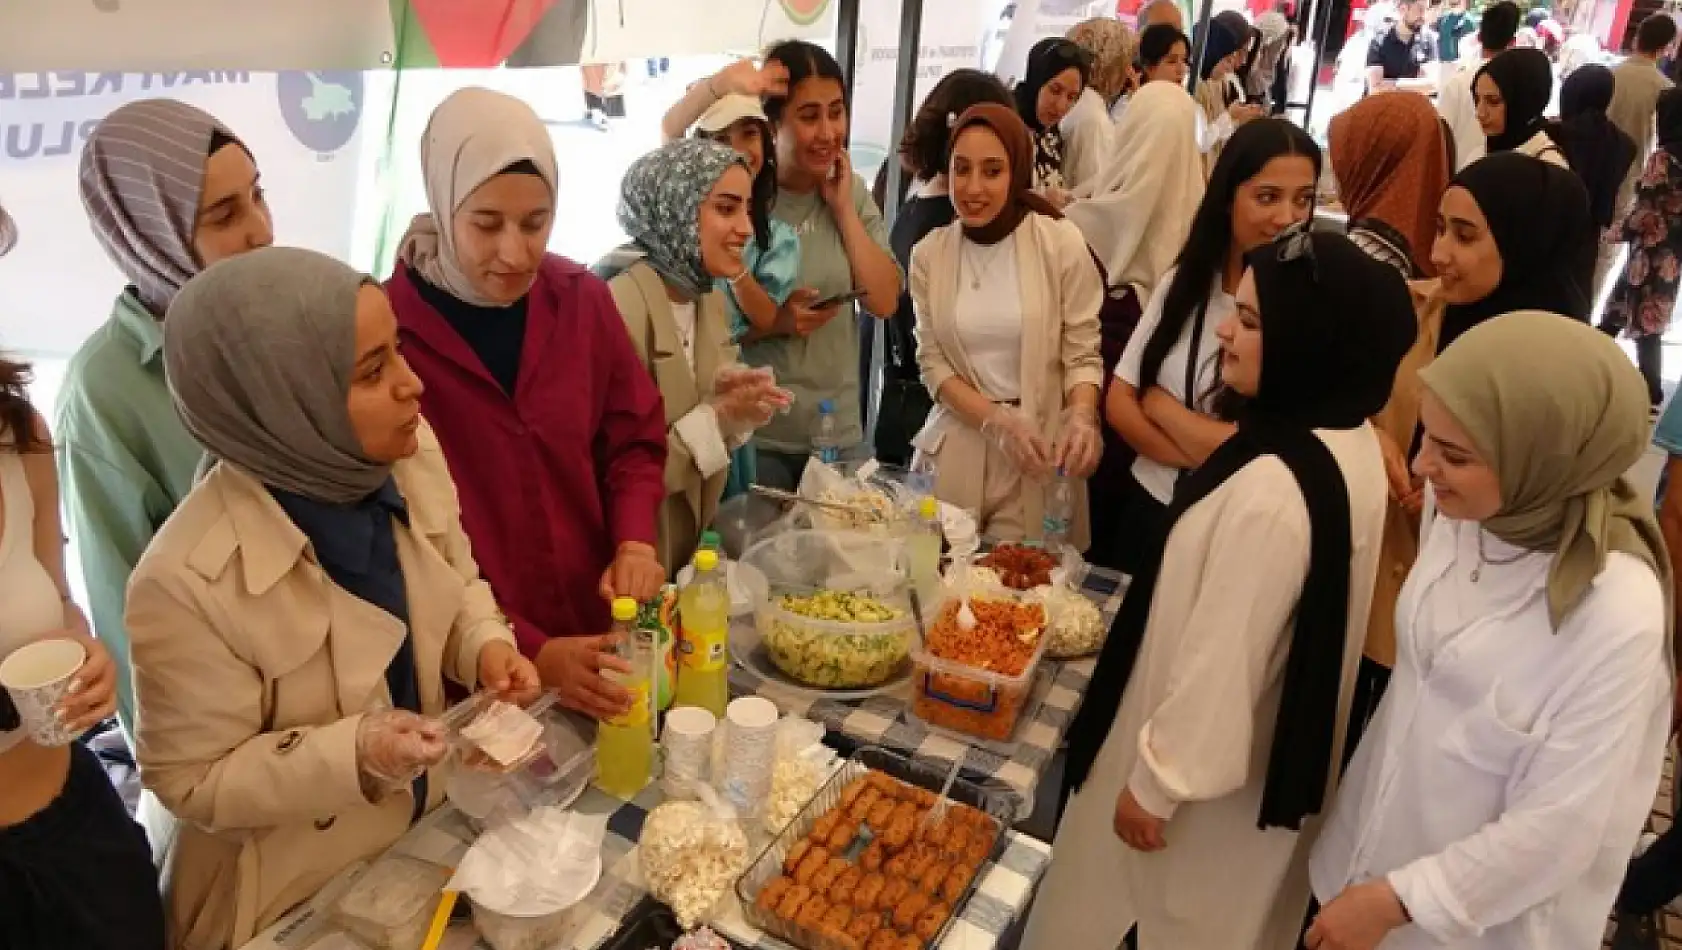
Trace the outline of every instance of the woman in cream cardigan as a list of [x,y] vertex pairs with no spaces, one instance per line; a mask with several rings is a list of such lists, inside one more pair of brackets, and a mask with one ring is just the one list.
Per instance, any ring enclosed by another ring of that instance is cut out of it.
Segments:
[[152,542],[133,574],[126,611],[138,697],[137,752],[145,784],[183,824],[164,869],[166,911],[176,950],[221,950],[241,946],[352,863],[384,851],[444,796],[446,743],[435,718],[445,707],[445,679],[524,703],[539,694],[537,670],[523,657],[472,557],[441,448],[418,413],[422,385],[397,350],[397,320],[378,284],[338,262],[310,251],[269,247],[216,264],[184,286],[169,308],[163,354],[174,400],[187,428],[215,462]]
[[754,232],[750,217],[753,183],[745,158],[730,147],[704,139],[674,141],[634,162],[624,178],[618,217],[632,243],[614,252],[595,269],[608,283],[636,350],[661,392],[668,428],[664,499],[659,510],[657,551],[669,574],[691,558],[703,527],[711,521],[725,486],[732,454],[791,397],[775,388],[770,370],[741,367],[722,297],[711,292],[718,280],[739,281],[749,274],[742,255]]
[[978,513],[982,532],[1005,541],[1042,539],[1043,486],[1059,471],[1075,481],[1076,493],[1070,539],[1082,551],[1089,543],[1085,483],[1103,452],[1096,408],[1102,376],[1098,316],[1104,286],[1079,230],[1031,191],[1033,148],[1027,128],[1009,108],[985,103],[968,109],[955,125],[949,175],[958,221],[927,236],[912,253],[910,283],[917,316],[918,363],[936,406],[914,442],[919,457],[935,464],[939,498]]

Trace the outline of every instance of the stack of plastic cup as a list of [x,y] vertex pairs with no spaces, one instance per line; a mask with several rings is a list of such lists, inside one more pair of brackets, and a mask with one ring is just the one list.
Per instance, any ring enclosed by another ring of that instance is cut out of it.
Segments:
[[696,787],[709,781],[714,733],[717,726],[717,719],[709,710],[693,706],[678,706],[667,714],[662,738],[663,766],[662,787],[666,798],[676,800],[695,800],[698,796]]
[[743,697],[732,701],[727,707],[725,767],[720,787],[726,799],[733,805],[748,827],[756,827],[757,816],[761,813],[770,795],[775,757],[776,728],[779,716],[776,706],[769,700],[759,697]]

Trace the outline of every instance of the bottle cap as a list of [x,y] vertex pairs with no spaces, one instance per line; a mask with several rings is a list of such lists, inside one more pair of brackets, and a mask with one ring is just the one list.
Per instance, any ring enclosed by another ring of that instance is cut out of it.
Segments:
[[935,498],[926,496],[919,502],[919,511],[922,517],[926,519],[934,519],[938,513],[938,504]]
[[716,550],[721,547],[721,536],[717,531],[709,529],[701,533],[700,538],[700,547],[704,549],[711,549]]
[[717,569],[718,563],[718,555],[716,551],[708,549],[701,549],[694,555],[694,563],[698,572],[709,572]]
[[613,620],[624,622],[634,620],[638,612],[638,603],[635,599],[628,597],[620,597],[613,600],[611,606],[611,612]]
[[833,400],[825,399],[820,401],[818,408],[819,413],[823,415],[833,414],[834,410]]

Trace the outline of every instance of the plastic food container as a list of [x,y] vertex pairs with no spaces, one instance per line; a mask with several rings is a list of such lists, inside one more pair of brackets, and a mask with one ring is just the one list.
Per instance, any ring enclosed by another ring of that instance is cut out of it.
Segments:
[[333,907],[330,916],[338,926],[374,950],[417,950],[424,942],[442,890],[452,876],[448,869],[400,855],[386,855],[377,860],[355,881]]
[[[881,748],[867,746],[858,750],[818,791],[812,800],[752,862],[737,881],[735,890],[745,919],[756,928],[804,950],[852,950],[852,946],[821,930],[812,928],[767,911],[756,902],[762,890],[773,880],[784,875],[784,861],[790,851],[810,836],[820,820],[843,806],[846,789],[856,780],[878,772],[927,793],[923,801],[932,805],[946,780],[947,763],[915,761]],[[951,787],[948,799],[954,806],[966,806],[978,813],[983,826],[978,832],[980,858],[975,865],[976,873],[949,907],[950,915],[933,936],[923,940],[924,947],[938,947],[954,919],[958,918],[987,869],[987,862],[996,856],[1002,831],[1012,820],[981,788],[961,777]],[[857,837],[849,847],[833,855],[857,865],[863,853],[877,838],[868,826],[861,826]],[[899,929],[890,919],[885,929]]]
[[580,911],[584,904],[575,904],[562,910],[542,916],[515,916],[497,912],[476,901],[470,901],[474,925],[485,942],[494,950],[549,950],[556,947],[567,947],[582,922]]
[[[1037,671],[1049,640],[1044,628],[1042,605],[1042,624],[1033,651],[1020,673],[1007,674],[934,654],[930,644],[920,644],[912,651],[913,675],[912,713],[927,724],[973,737],[1000,742],[1009,741],[1023,712],[1028,707]],[[1001,589],[971,592],[979,599],[1025,604],[1034,602]],[[931,625],[936,624],[959,605],[957,596],[947,596]]]
[[567,712],[551,702],[531,707],[544,729],[539,749],[519,768],[507,773],[473,768],[459,762],[450,777],[446,793],[457,808],[482,829],[518,819],[541,806],[569,806],[588,786],[594,767],[592,727],[582,718]]
[[756,610],[757,629],[769,660],[784,674],[805,685],[834,689],[855,689],[883,684],[900,673],[916,639],[916,624],[901,563],[904,549],[900,542],[867,533],[796,530],[766,540],[752,547],[743,560],[765,575],[768,586]]

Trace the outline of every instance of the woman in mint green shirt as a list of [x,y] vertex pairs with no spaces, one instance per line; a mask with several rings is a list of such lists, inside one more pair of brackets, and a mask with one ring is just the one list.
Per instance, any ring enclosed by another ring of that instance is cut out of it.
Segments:
[[858,304],[871,314],[891,316],[897,305],[903,278],[890,251],[886,225],[864,182],[853,170],[845,149],[850,119],[840,67],[826,50],[804,41],[787,41],[769,50],[765,60],[787,71],[787,95],[766,97],[765,110],[775,132],[779,191],[772,218],[793,229],[799,239],[801,255],[797,285],[769,331],[755,327],[744,337],[743,356],[749,364],[774,368],[778,384],[795,394],[794,406],[760,430],[755,440],[759,453],[759,482],[778,487],[796,488],[810,454],[820,401],[833,404],[839,439],[847,446],[862,446],[864,432],[860,416],[858,340],[852,303],[815,307],[821,299],[858,290],[863,295]]
[[129,103],[109,114],[90,135],[79,162],[81,197],[95,236],[129,285],[117,296],[110,318],[83,345],[71,360],[57,406],[58,464],[64,505],[87,587],[94,632],[110,652],[118,670],[118,714],[127,735],[133,736],[135,712],[123,611],[129,575],[155,533],[189,491],[202,451],[178,419],[166,382],[161,354],[165,313],[179,288],[210,264],[272,243],[271,219],[252,154],[236,136],[211,115],[177,100],[151,99]]

